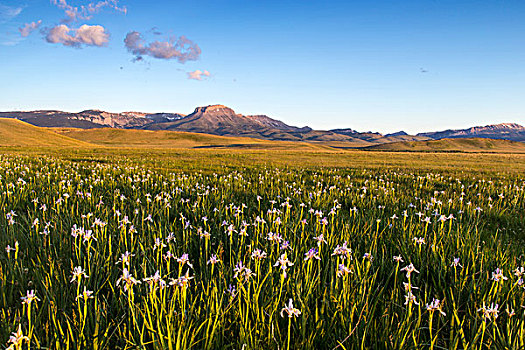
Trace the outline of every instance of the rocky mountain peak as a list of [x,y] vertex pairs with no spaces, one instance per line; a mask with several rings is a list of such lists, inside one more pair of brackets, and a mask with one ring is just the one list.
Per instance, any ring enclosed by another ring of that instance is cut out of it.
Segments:
[[515,123],[499,123],[501,124],[488,125],[483,128],[494,130],[510,129],[517,130],[523,130],[525,129],[522,125]]
[[218,104],[214,105],[212,105],[200,107],[197,107],[194,112],[194,114],[199,113],[211,113],[218,114],[216,113],[231,114],[235,114],[235,112],[230,108],[226,106]]

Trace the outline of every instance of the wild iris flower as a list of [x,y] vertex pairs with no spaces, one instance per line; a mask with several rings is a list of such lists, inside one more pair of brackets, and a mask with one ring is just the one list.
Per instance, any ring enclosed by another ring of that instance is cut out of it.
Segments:
[[279,267],[283,272],[283,277],[285,278],[287,277],[287,273],[286,272],[287,268],[293,266],[294,264],[290,261],[288,260],[287,255],[285,252],[284,254],[282,254],[278,260],[273,266],[279,266]]
[[288,305],[285,306],[281,311],[281,317],[284,317],[284,312],[286,312],[287,316],[290,318],[294,317],[298,317],[301,313],[302,312],[298,309],[294,308],[292,299],[289,299]]

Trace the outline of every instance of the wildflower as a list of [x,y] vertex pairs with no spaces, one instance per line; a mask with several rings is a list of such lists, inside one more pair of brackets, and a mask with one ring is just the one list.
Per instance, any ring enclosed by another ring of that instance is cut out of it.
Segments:
[[156,238],[155,241],[153,250],[155,250],[159,248],[161,249],[167,246],[162,242],[163,241],[159,238]]
[[122,276],[117,280],[116,284],[117,286],[122,282],[126,282],[122,284],[125,292],[126,291],[131,287],[136,284],[140,284],[141,282],[135,279],[129,272],[127,268],[123,268]]
[[82,277],[88,278],[90,276],[86,275],[86,274],[83,268],[79,266],[78,266],[74,268],[72,274],[72,278],[69,283],[73,283],[76,279],[78,283],[80,281]]
[[215,264],[220,262],[221,260],[215,255],[217,254],[212,254],[210,258],[207,262],[207,264],[210,264],[215,265]]
[[397,263],[404,262],[403,258],[400,256],[394,256],[393,259],[393,261],[396,261]]
[[211,236],[209,232],[205,231],[201,232],[199,232],[199,235],[201,239],[205,238],[206,239],[210,238],[210,236]]
[[304,261],[307,261],[313,259],[321,260],[320,256],[317,254],[319,253],[317,249],[315,248],[311,248],[305,255]]
[[107,224],[107,223],[97,218],[95,218],[94,223],[93,222],[92,227],[99,226],[101,228],[105,227]]
[[174,241],[176,240],[175,234],[174,236],[174,232],[170,232],[166,238],[167,243],[171,243],[169,242]]
[[77,227],[76,223],[71,229],[71,235],[75,238],[79,237],[78,236],[82,237],[84,233],[84,228],[82,227]]
[[84,286],[82,294],[78,295],[75,300],[82,299],[84,300],[84,302],[91,298],[93,298],[93,291],[87,290],[85,286]]
[[342,246],[337,245],[337,246],[332,254],[332,256],[337,255],[342,256],[340,257],[344,259],[347,257],[351,259],[351,255],[352,251],[351,249],[347,247],[347,242],[344,242]]
[[263,224],[267,222],[263,219],[261,219],[258,215],[255,219],[254,227],[255,226],[257,226],[257,224],[261,223]]
[[259,249],[255,249],[251,254],[251,258],[254,259],[260,260],[265,258],[267,257],[267,253]]
[[287,268],[293,266],[294,264],[288,260],[287,255],[285,252],[284,254],[282,254],[278,260],[273,266],[279,266],[280,269],[283,270],[283,277],[286,278],[287,276],[286,272]]
[[462,268],[462,266],[459,261],[460,261],[460,258],[455,258],[454,256],[452,264],[449,266],[454,267],[458,267],[458,266]]
[[337,273],[337,277],[343,277],[351,273],[352,273],[350,269],[343,264],[339,264],[338,267]]
[[503,275],[503,270],[502,270],[498,268],[492,273],[492,280],[494,280],[496,282],[503,281],[508,279],[507,277]]
[[401,269],[401,271],[406,271],[406,274],[407,278],[410,278],[412,272],[420,273],[419,272],[419,271],[415,269],[414,265],[412,264],[410,264]]
[[229,283],[228,289],[224,292],[230,294],[230,298],[233,299],[234,297],[235,299],[236,293],[237,295],[236,290],[235,286],[234,286],[230,284]]
[[29,289],[26,293],[26,296],[21,297],[22,301],[22,304],[25,304],[30,305],[32,301],[36,300],[39,301],[41,300],[35,295],[35,291],[33,290],[29,291]]
[[525,271],[524,267],[517,267],[514,271],[514,275],[518,277],[521,277],[525,275]]
[[414,242],[414,244],[418,244],[420,247],[422,244],[426,244],[425,239],[422,237],[418,237],[416,238],[417,237],[413,238]]
[[233,232],[238,232],[235,229],[233,224],[230,224],[227,229],[227,232],[228,236],[231,236]]
[[15,349],[21,349],[24,341],[28,342],[29,344],[30,340],[29,337],[23,335],[21,325],[20,323],[17,332],[13,332],[9,339],[9,343],[13,344],[8,348],[13,349],[13,345]]
[[143,281],[149,284],[150,285],[157,284],[162,282],[166,283],[162,280],[162,278],[158,269],[153,276],[144,278]]
[[413,303],[416,305],[419,305],[416,298],[412,292],[410,290],[405,296],[405,301],[404,305],[410,304]]
[[408,292],[412,290],[413,289],[419,289],[419,288],[414,286],[410,283],[407,283],[403,282],[403,284],[405,292]]
[[179,258],[177,258],[177,262],[178,261],[180,265],[181,263],[183,267],[185,265],[183,264],[188,264],[189,267],[193,268],[193,265],[189,262],[189,258],[187,253],[185,253]]
[[175,258],[175,256],[168,250],[163,256],[164,259],[168,261],[172,258]]
[[509,308],[507,305],[506,311],[509,317],[509,318],[514,316],[515,314],[515,313],[514,309],[509,309]]
[[435,311],[439,311],[443,316],[446,316],[446,313],[442,311],[441,307],[440,300],[434,298],[430,304],[426,304],[426,309],[432,313]]
[[234,269],[235,275],[234,273],[234,278],[237,278],[238,275],[241,274],[246,267],[244,266],[242,262],[239,261],[235,266]]
[[135,255],[130,253],[131,252],[126,251],[125,253],[121,254],[121,256],[119,260],[118,260],[116,264],[121,263],[129,266],[130,260],[131,257]]
[[316,236],[312,238],[317,241],[318,246],[320,247],[322,243],[327,244],[327,242],[324,238],[324,235],[322,234],[318,235],[320,236]]
[[8,220],[8,224],[10,225],[14,225],[15,223],[14,217],[18,215],[12,210],[10,212],[6,214],[6,219]]
[[256,276],[254,275],[256,274],[252,273],[252,270],[243,265],[244,264],[240,261],[239,261],[233,270],[235,273],[233,276],[233,278],[237,278],[239,276],[243,277],[247,280],[248,279],[252,276]]
[[492,320],[492,319],[496,320],[498,316],[498,311],[499,305],[497,304],[491,303],[491,307],[487,307],[483,301],[483,305],[482,308],[478,309],[478,312],[482,312],[483,314],[483,318],[486,319]]
[[281,311],[281,317],[284,317],[283,312],[286,312],[288,317],[291,318],[295,316],[296,317],[298,317],[301,313],[302,312],[298,309],[294,308],[292,299],[289,299],[288,305],[285,306]]
[[97,240],[93,235],[93,234],[92,230],[85,230],[83,236],[82,235],[83,241],[84,243],[89,242],[92,240],[98,241]]
[[291,249],[290,243],[289,241],[285,241],[281,244],[280,249],[281,250]]
[[239,276],[243,277],[247,280],[250,277],[255,275],[256,274],[252,273],[252,270],[244,266],[242,262],[238,262],[235,267],[234,269],[235,275],[234,273],[234,278],[236,278]]
[[282,240],[282,238],[279,233],[275,233],[269,232],[268,235],[267,240],[271,241],[275,243],[280,243]]
[[363,257],[363,259],[369,259],[371,262],[373,259],[373,255],[372,257],[371,253],[365,253]]
[[176,285],[181,288],[184,289],[186,289],[189,285],[189,281],[194,278],[193,276],[189,276],[189,270],[188,268],[185,275],[180,277],[176,279],[172,279],[170,283],[170,285]]

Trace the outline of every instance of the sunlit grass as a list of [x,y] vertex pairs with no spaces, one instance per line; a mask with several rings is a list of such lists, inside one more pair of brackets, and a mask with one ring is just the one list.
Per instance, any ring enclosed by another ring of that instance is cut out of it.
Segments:
[[[325,159],[316,159],[317,154],[271,153],[280,167],[257,160],[266,153],[229,153],[156,151],[157,159],[145,160],[143,151],[102,151],[90,154],[70,150],[50,157],[34,153],[30,156],[5,155],[0,158],[0,263],[0,342],[13,348],[70,348],[233,349],[470,348],[524,348],[525,339],[523,271],[524,205],[524,180],[516,169],[523,165],[520,157],[506,169],[498,166],[505,156],[489,156],[484,170],[476,155],[450,155],[450,166],[441,168],[437,159],[421,155],[368,156],[368,163],[383,162],[365,169],[362,153],[327,155]],[[324,168],[335,161],[355,168]],[[474,165],[461,172],[460,162]]]

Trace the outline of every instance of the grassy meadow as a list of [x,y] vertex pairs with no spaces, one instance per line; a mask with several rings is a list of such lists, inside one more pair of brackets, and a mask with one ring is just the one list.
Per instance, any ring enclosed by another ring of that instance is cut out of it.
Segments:
[[0,161],[0,348],[21,349],[204,349],[519,349],[525,347],[524,239],[525,235],[525,154],[373,152],[325,149],[293,150],[130,148],[104,147],[46,147],[2,147]]

